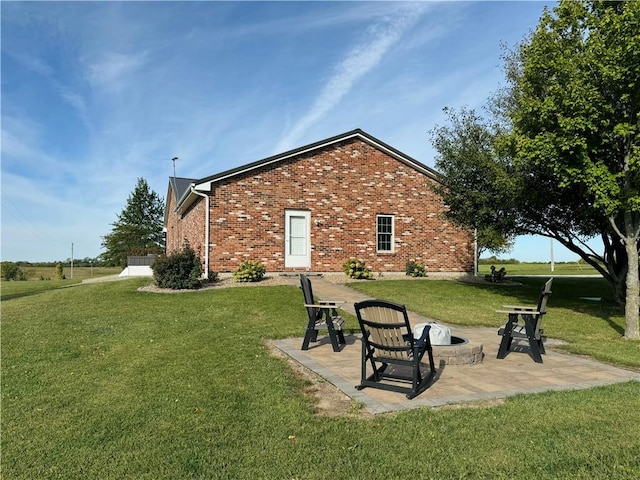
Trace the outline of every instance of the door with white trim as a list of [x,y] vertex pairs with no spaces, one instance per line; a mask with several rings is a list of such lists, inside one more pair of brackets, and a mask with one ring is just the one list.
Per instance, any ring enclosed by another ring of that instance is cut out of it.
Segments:
[[285,268],[309,268],[311,264],[310,219],[310,212],[298,210],[285,210]]

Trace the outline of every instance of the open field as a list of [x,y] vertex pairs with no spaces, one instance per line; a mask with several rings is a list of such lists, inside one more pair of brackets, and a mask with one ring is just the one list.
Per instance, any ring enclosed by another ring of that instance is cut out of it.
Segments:
[[[57,287],[54,282],[10,282],[2,287],[28,283],[49,285],[51,289],[34,292],[2,291],[2,477],[14,479],[130,479],[345,478],[522,479],[640,479],[640,383],[635,382],[579,391],[516,396],[490,406],[412,410],[373,418],[360,414],[357,403],[347,416],[319,416],[307,380],[292,371],[286,362],[269,354],[264,339],[302,336],[306,317],[299,288],[288,286],[233,288],[170,295],[136,291],[149,280],[133,279],[110,283]],[[576,343],[566,348],[640,370],[640,345],[620,339],[623,311],[609,301],[608,288],[601,279],[556,279],[547,324],[548,333]],[[353,286],[405,302],[412,311],[427,310],[442,321],[495,326],[504,320],[491,312],[503,303],[536,301],[541,279],[521,278],[522,286],[470,285],[452,281],[371,281]],[[584,302],[579,297],[586,293],[604,298],[602,302]],[[356,328],[353,317],[348,318],[348,328]]]
[[[88,278],[98,277],[102,276],[118,274],[123,270],[118,267],[80,267],[74,266],[73,271],[73,280],[81,281]],[[20,268],[27,276],[27,281],[36,280],[36,281],[53,280],[57,279],[55,266],[21,266]],[[67,279],[71,280],[71,268],[67,264],[62,271]]]
[[[507,273],[507,277],[522,275],[547,275],[551,276],[566,275],[599,275],[599,273],[588,264],[576,262],[571,262],[567,263],[555,263],[552,272],[550,263],[507,263],[509,264],[497,263],[493,264],[497,270],[504,267]],[[478,272],[483,275],[490,273],[491,264],[484,264],[482,263],[478,265]]]
[[19,267],[27,273],[28,277],[26,281],[8,281],[2,280],[0,283],[0,293],[2,300],[8,299],[35,293],[69,286],[79,284],[85,279],[118,274],[123,270],[117,267],[74,267],[74,273],[73,278],[70,278],[70,272],[65,269],[64,271],[66,278],[60,281],[56,277],[55,267],[29,267]]

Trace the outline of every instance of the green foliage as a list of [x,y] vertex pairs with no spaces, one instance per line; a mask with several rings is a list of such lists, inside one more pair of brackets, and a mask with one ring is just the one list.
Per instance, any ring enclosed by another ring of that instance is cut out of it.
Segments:
[[257,261],[246,260],[232,273],[237,282],[256,282],[260,281],[265,276],[266,270],[263,264]]
[[427,277],[427,272],[426,267],[422,263],[411,260],[406,263],[405,271],[407,276],[416,277]]
[[[588,261],[593,256],[593,263],[613,285],[619,301],[627,307],[625,337],[640,338],[638,313],[640,284],[638,254],[640,250],[640,84],[640,2],[599,2],[563,0],[551,11],[545,10],[537,29],[520,47],[507,65],[507,78],[510,84],[505,110],[513,127],[508,137],[513,149],[516,165],[526,170],[542,172],[550,179],[555,190],[566,195],[577,209],[556,210],[560,216],[577,215],[574,220],[581,230],[605,234],[605,252],[602,258],[588,254],[580,255]],[[600,260],[606,269],[599,267]]]
[[181,289],[196,289],[201,286],[201,282],[200,278],[202,269],[199,259],[191,248],[187,246],[182,249],[167,256],[163,255],[157,258],[152,266],[153,274],[157,286],[176,290]]
[[63,266],[62,263],[57,263],[55,267],[56,276],[58,280],[62,280],[66,278],[64,272]]
[[511,258],[509,259],[503,259],[497,258],[495,255],[487,258],[481,258],[477,261],[479,265],[503,264],[514,264],[516,265],[520,263],[520,261],[516,259]]
[[552,11],[545,11],[538,27],[530,39],[520,46],[517,65],[508,72],[513,91],[513,133],[519,161],[534,164],[544,163],[559,179],[563,186],[578,186],[585,189],[587,198],[601,214],[614,217],[621,212],[634,213],[637,221],[640,210],[637,205],[640,198],[640,118],[638,114],[640,66],[640,4],[636,2],[589,2],[563,1]]
[[[456,223],[478,229],[480,251],[495,238],[526,234],[541,235],[554,239],[598,270],[611,284],[619,301],[627,304],[628,331],[632,338],[638,337],[638,312],[640,230],[640,93],[638,89],[640,73],[640,2],[600,2],[563,0],[552,10],[545,10],[535,31],[514,50],[504,55],[507,84],[489,103],[490,121],[465,108],[449,116],[451,127],[438,127],[433,132],[433,141],[438,153],[436,165],[444,173],[447,184],[440,190],[451,211],[446,215]],[[603,239],[602,255],[584,246],[586,241],[597,236]],[[484,239],[484,229],[495,230]]]
[[354,258],[349,258],[342,265],[344,273],[350,278],[357,279],[369,279],[373,277],[373,275],[369,268],[368,269],[364,261]]
[[1,270],[2,278],[9,281],[12,280],[26,280],[27,278],[26,274],[16,263],[12,262],[5,261],[1,263]]
[[162,253],[164,249],[163,232],[164,200],[151,190],[144,178],[138,178],[134,191],[129,195],[126,206],[112,225],[112,231],[103,237],[102,245],[106,250],[99,258],[109,266],[126,266],[127,256],[137,255],[158,254]]
[[445,216],[455,224],[464,227],[477,230],[478,252],[490,251],[501,253],[510,250],[517,230],[516,203],[516,193],[520,187],[519,179],[512,174],[508,156],[504,155],[496,144],[496,130],[474,111],[465,108],[456,111],[445,107],[450,126],[436,126],[430,133],[433,144],[437,152],[436,159],[436,168],[443,174],[445,184],[432,187],[448,206]]

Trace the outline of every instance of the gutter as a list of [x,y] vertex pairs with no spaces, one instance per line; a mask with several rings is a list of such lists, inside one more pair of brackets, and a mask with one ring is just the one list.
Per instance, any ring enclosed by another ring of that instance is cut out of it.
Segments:
[[209,254],[210,232],[210,228],[209,224],[210,220],[210,197],[207,195],[202,193],[195,190],[195,184],[190,184],[190,192],[206,199],[205,224],[205,267],[204,278],[207,279],[209,278]]

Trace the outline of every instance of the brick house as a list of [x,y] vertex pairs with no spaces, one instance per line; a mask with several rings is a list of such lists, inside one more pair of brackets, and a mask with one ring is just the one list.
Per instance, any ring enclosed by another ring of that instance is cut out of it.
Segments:
[[407,260],[422,262],[430,272],[472,272],[474,264],[473,234],[451,224],[441,215],[446,207],[429,186],[440,181],[438,173],[359,129],[352,131],[201,179],[170,178],[165,211],[166,248],[168,253],[180,248],[187,242],[201,258],[205,272],[230,272],[245,260],[261,261],[269,272],[341,272],[343,262],[350,257],[361,258],[373,272],[404,272]]

